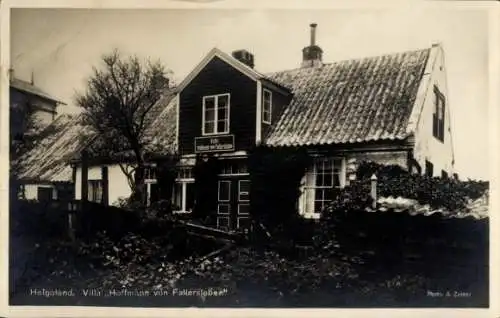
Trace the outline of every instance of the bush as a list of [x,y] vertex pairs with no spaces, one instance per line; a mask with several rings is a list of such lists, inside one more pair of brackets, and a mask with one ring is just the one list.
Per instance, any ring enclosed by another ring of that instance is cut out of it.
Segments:
[[377,195],[386,197],[391,196],[396,197],[400,196],[406,198],[417,200],[421,204],[428,204],[433,208],[445,208],[451,211],[455,211],[465,209],[469,200],[473,200],[482,196],[489,188],[489,182],[485,181],[476,181],[472,180],[464,181],[453,179],[423,176],[410,173],[399,166],[395,165],[390,165],[386,166],[370,162],[364,162],[358,167],[357,174],[358,179],[343,189],[337,197],[328,207],[324,212],[328,214],[340,212],[345,212],[349,210],[362,210],[371,204],[370,190],[371,186],[370,178],[374,173],[377,177]]

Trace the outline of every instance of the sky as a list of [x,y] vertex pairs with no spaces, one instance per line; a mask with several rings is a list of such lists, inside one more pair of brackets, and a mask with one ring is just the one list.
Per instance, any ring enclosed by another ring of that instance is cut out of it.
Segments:
[[263,73],[300,67],[301,49],[309,43],[309,23],[318,23],[316,40],[323,50],[323,62],[330,62],[429,47],[438,42],[444,46],[448,86],[448,102],[452,118],[452,130],[457,171],[462,178],[488,179],[488,15],[485,9],[415,8],[293,10],[289,9],[148,9],[12,9],[11,14],[11,64],[18,78],[30,80],[32,72],[36,85],[68,104],[59,108],[60,113],[77,111],[74,101],[74,93],[85,89],[85,81],[91,74],[93,66],[99,66],[101,56],[117,48],[125,55],[134,54],[142,58],[158,59],[173,72],[175,81],[180,82],[213,47],[229,52],[239,49],[247,49],[255,55],[255,68]]

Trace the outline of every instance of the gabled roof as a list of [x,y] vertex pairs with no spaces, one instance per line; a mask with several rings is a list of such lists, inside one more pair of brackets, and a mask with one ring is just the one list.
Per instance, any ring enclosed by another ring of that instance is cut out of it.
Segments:
[[271,146],[295,146],[354,143],[382,140],[403,140],[413,133],[408,128],[409,120],[413,110],[417,94],[430,56],[431,48],[399,53],[337,62],[316,67],[301,68],[267,74],[272,80],[292,88],[293,98],[267,136],[264,143]]
[[10,87],[14,88],[20,91],[25,92],[29,94],[37,96],[56,103],[66,105],[65,103],[57,99],[44,91],[38,87],[28,82],[19,79],[13,78],[10,81]]
[[[74,160],[79,158],[82,150],[88,148],[91,157],[99,157],[105,154],[110,159],[120,159],[124,152],[114,153],[108,147],[93,130],[90,126],[84,125],[83,114],[72,115],[64,114],[59,116],[46,128],[42,132],[42,137],[39,143],[20,158],[16,164],[20,179],[33,182],[41,182],[72,181],[72,170],[70,163]],[[146,118],[146,127],[143,142],[147,144],[147,152],[158,154],[174,153],[177,149],[176,128],[177,99],[174,90],[168,90],[153,107]],[[119,145],[113,148],[119,149]]]
[[230,55],[224,52],[217,48],[213,48],[198,64],[186,77],[180,84],[177,88],[177,91],[180,92],[193,80],[214,57],[218,57],[219,58],[233,67],[242,73],[255,81],[261,80],[268,81],[286,90],[291,89],[286,85],[284,85],[278,82],[273,81],[273,79],[259,72]]

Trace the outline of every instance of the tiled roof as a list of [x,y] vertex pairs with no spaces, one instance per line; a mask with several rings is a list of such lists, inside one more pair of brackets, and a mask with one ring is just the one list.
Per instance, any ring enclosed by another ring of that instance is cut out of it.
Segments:
[[61,104],[66,104],[47,93],[40,89],[39,87],[35,86],[28,82],[14,78],[13,77],[10,81],[10,85],[11,87],[24,92],[41,97],[48,100]]
[[413,216],[417,216],[419,215],[426,216],[437,215],[443,218],[459,218],[457,219],[469,218],[479,220],[489,218],[489,193],[485,192],[482,196],[474,200],[471,200],[464,209],[453,211],[443,208],[433,209],[427,204],[419,204],[417,200],[403,198],[383,197],[377,201],[378,205],[377,210],[373,210],[367,207],[367,211],[372,212],[387,212],[406,213]]
[[[103,153],[109,154],[103,143],[90,126],[83,124],[83,115],[65,115],[58,116],[42,133],[44,138],[32,149],[20,158],[17,165],[20,179],[34,181],[71,181],[72,173],[70,162],[75,159],[79,158],[81,151],[87,146],[92,156],[98,156]],[[147,143],[147,151],[157,154],[173,153],[176,149],[176,100],[174,91],[167,91],[148,114],[146,121],[147,125],[143,142]],[[111,153],[111,157],[116,156]]]
[[19,159],[18,168],[19,177],[24,180],[37,181],[71,181],[72,171],[69,162],[77,152],[81,151],[92,136],[92,131],[81,123],[81,115],[69,115],[65,114],[59,116],[42,132],[43,138],[28,152]]
[[408,135],[407,129],[409,118],[412,112],[418,88],[424,72],[431,48],[353,60],[347,60],[316,67],[301,68],[268,74],[272,80],[292,89],[294,97],[277,122],[266,137],[265,144],[273,146],[291,146],[351,143],[390,139],[405,139]]

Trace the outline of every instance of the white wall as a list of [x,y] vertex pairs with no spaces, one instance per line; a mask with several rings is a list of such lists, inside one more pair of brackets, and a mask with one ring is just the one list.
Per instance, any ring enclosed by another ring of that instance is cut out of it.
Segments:
[[[131,191],[126,177],[121,170],[119,165],[107,165],[108,169],[109,189],[109,203],[112,204],[116,203],[119,198],[126,198],[131,195]],[[88,176],[88,180],[98,180],[102,179],[101,172],[101,166],[95,166],[89,167]],[[81,198],[81,168],[77,168],[75,188],[75,199],[80,200]]]
[[398,165],[407,170],[407,151],[401,150],[395,150],[393,151],[382,151],[364,152],[360,152],[350,153],[346,154],[346,160],[355,159],[356,162],[359,163],[363,161],[369,161],[384,165]]
[[[451,133],[452,133],[450,125],[451,119],[450,112],[450,108],[453,108],[448,99],[447,85],[446,80],[446,69],[444,63],[444,53],[441,47],[434,48],[435,54],[430,57],[430,65],[429,76],[423,83],[426,87],[425,95],[423,96],[423,107],[422,112],[418,121],[415,135],[416,143],[414,149],[414,157],[421,167],[423,172],[425,172],[425,160],[430,161],[433,165],[434,176],[441,176],[441,170],[446,171],[450,176],[454,171],[452,163],[453,158]],[[434,103],[434,86],[435,84],[444,95],[446,100],[445,105],[445,130],[444,143],[433,136],[433,115],[435,106]]]

